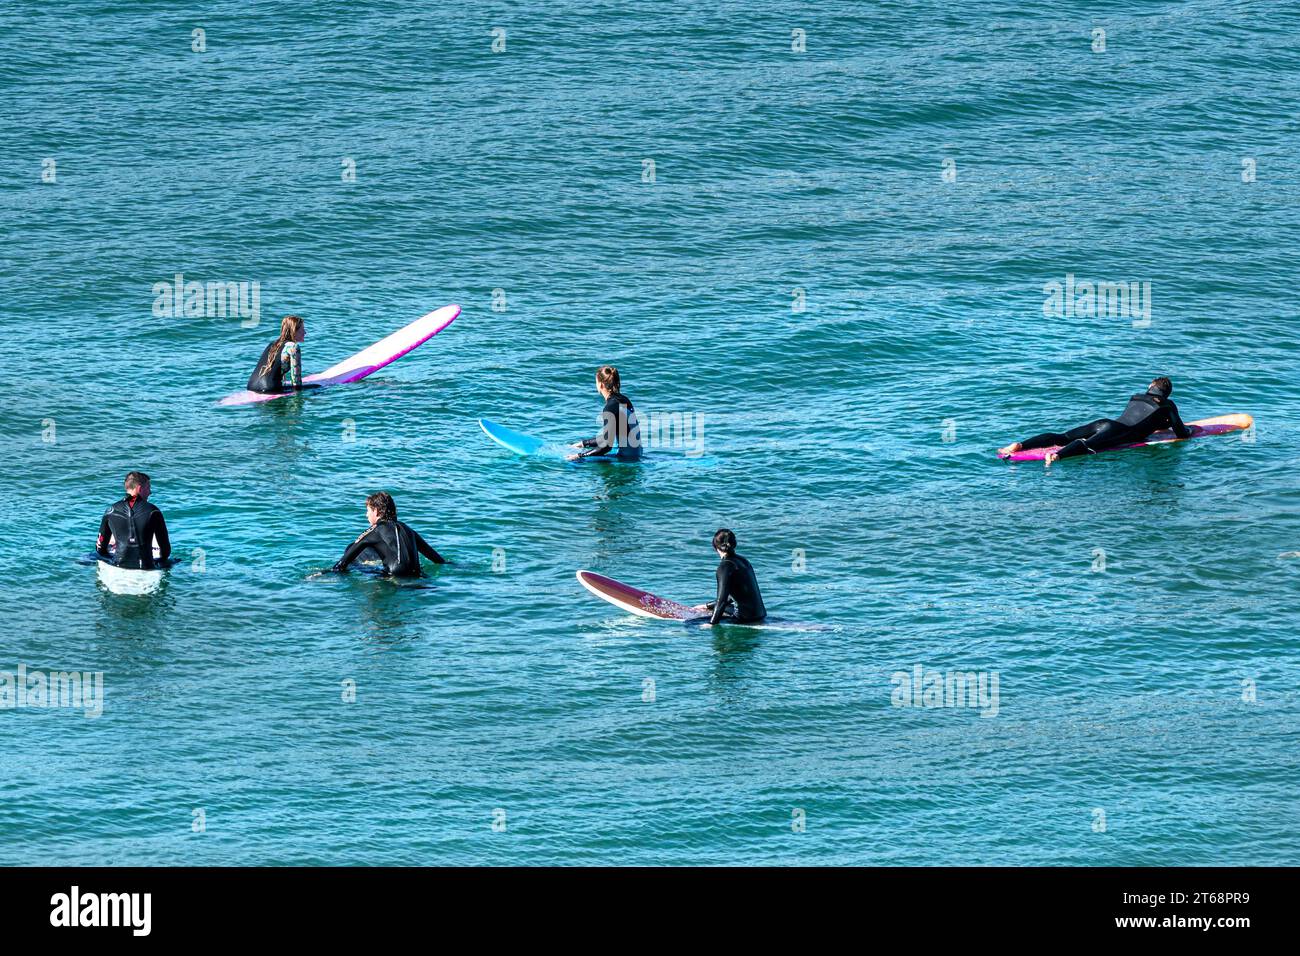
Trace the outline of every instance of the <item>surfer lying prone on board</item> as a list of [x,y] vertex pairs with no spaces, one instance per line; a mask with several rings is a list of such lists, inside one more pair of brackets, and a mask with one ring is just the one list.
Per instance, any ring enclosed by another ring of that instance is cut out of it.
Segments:
[[261,393],[277,393],[320,387],[315,384],[303,384],[300,345],[305,339],[305,324],[301,316],[289,315],[283,318],[278,338],[267,346],[247,384],[248,390]]
[[395,576],[418,576],[420,572],[420,554],[437,564],[449,563],[414,530],[396,518],[396,506],[391,496],[385,492],[378,492],[366,497],[366,509],[370,527],[352,543],[331,570],[346,573],[349,565],[368,549],[372,550],[383,563],[385,574]]
[[713,546],[721,560],[716,572],[717,597],[714,602],[696,606],[695,610],[712,612],[708,625],[715,625],[724,620],[736,623],[758,623],[765,619],[766,612],[753,569],[749,561],[736,553],[736,537],[730,529],[718,529],[713,538]]
[[171,551],[168,533],[162,512],[147,501],[151,490],[150,477],[143,472],[133,471],[127,474],[124,480],[125,497],[108,508],[102,517],[96,544],[96,553],[103,560],[124,568],[137,569],[153,569],[156,565],[153,548],[158,550],[157,563],[165,564]]
[[1133,395],[1119,419],[1100,419],[1062,433],[1044,433],[1020,442],[1015,442],[999,450],[1000,455],[1009,455],[1024,450],[1060,446],[1059,450],[1046,456],[1043,461],[1048,467],[1057,459],[1098,452],[1118,446],[1142,442],[1155,431],[1172,428],[1177,438],[1185,439],[1193,433],[1183,422],[1176,406],[1169,398],[1173,385],[1167,377],[1159,377],[1152,381],[1146,393]]
[[614,366],[603,366],[596,372],[596,388],[606,401],[600,416],[602,430],[597,436],[575,443],[570,447],[586,449],[578,454],[568,456],[569,460],[614,454],[620,460],[640,460],[642,453],[641,438],[638,420],[632,402],[621,393],[619,372]]

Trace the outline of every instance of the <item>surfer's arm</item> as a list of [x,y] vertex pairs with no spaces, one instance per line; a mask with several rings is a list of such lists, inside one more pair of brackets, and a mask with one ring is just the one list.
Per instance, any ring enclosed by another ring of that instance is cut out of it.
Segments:
[[444,564],[449,562],[427,543],[419,533],[413,531],[418,552],[431,561],[437,564]]
[[615,398],[611,397],[606,403],[601,415],[602,431],[595,437],[583,440],[582,446],[588,450],[582,453],[579,457],[606,455],[613,451],[616,439],[619,408],[619,404]]
[[587,449],[580,454],[579,457],[586,457],[600,455],[606,455],[612,451],[612,445],[607,443],[606,433],[603,432],[599,435],[592,438],[585,439],[580,443],[580,447]]
[[301,351],[299,346],[295,341],[286,344],[282,357],[282,366],[284,370],[282,385],[285,391],[292,390],[297,391],[317,388],[321,387],[321,383],[304,383],[301,370]]
[[711,625],[719,623],[725,613],[730,597],[729,590],[730,564],[724,563],[717,571],[717,597],[711,608],[712,612],[710,620]]
[[102,518],[97,538],[96,547],[96,552],[103,555],[109,554],[109,548],[112,537],[112,534],[107,512]]
[[1184,439],[1190,437],[1192,433],[1190,428],[1183,422],[1176,406],[1171,400],[1167,404],[1168,416],[1173,430],[1176,436],[1180,439]]
[[290,341],[285,344],[281,356],[283,372],[282,387],[296,389],[301,388],[302,384],[300,348],[296,342]]
[[157,510],[155,514],[156,522],[153,531],[153,539],[159,551],[159,560],[166,561],[171,553],[171,547],[168,532],[162,512]]
[[346,550],[344,554],[331,570],[338,572],[346,572],[349,566],[370,543],[370,538],[374,529],[370,528],[359,536]]

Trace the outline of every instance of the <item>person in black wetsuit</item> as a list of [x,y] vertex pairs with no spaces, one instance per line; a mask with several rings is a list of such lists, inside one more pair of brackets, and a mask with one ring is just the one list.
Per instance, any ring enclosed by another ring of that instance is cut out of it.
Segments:
[[319,387],[318,384],[304,384],[302,380],[301,353],[300,345],[305,339],[305,324],[299,316],[289,315],[283,318],[279,336],[264,349],[257,366],[248,381],[247,390],[262,393],[276,393],[294,391]]
[[342,557],[331,570],[344,573],[350,564],[369,549],[382,561],[386,575],[395,576],[418,576],[421,572],[419,556],[423,555],[436,564],[449,563],[415,531],[404,523],[397,520],[395,503],[387,492],[377,492],[366,498],[367,516],[371,525],[347,549]]
[[[124,482],[125,497],[108,508],[102,517],[96,544],[96,554],[101,559],[121,567],[135,569],[151,569],[168,561],[171,549],[167,528],[161,511],[147,501],[151,488],[149,476],[143,472],[133,471],[126,475]],[[155,545],[158,549],[157,560],[153,552]]]
[[580,453],[569,456],[569,460],[614,454],[619,460],[632,461],[639,460],[642,455],[641,438],[638,419],[632,402],[621,393],[619,372],[614,366],[603,366],[596,372],[596,388],[606,401],[600,417],[603,429],[597,436],[575,443],[570,447],[586,449]]
[[717,596],[714,602],[697,606],[697,610],[712,612],[709,624],[714,626],[724,619],[736,623],[757,623],[765,619],[766,611],[752,566],[748,560],[736,553],[736,537],[730,529],[720,529],[714,534],[713,545],[721,560],[716,572]]
[[1006,456],[1022,450],[1060,446],[1059,451],[1047,455],[1044,460],[1048,467],[1056,459],[1097,452],[1123,445],[1142,442],[1159,429],[1171,429],[1180,440],[1191,436],[1191,429],[1183,423],[1176,406],[1170,399],[1173,383],[1166,377],[1159,377],[1152,381],[1146,393],[1133,395],[1119,419],[1100,419],[1062,433],[1044,433],[1000,449],[998,454]]

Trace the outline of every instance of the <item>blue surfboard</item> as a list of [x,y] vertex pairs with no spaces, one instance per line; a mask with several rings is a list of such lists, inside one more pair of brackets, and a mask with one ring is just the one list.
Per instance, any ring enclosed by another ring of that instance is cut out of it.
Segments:
[[[479,424],[485,434],[494,441],[515,454],[522,456],[532,456],[541,454],[545,457],[564,458],[574,452],[556,443],[518,432],[487,419],[480,419]],[[640,459],[622,459],[615,453],[602,455],[584,455],[571,462],[575,464],[598,462],[618,464],[640,464]]]
[[544,440],[517,432],[489,420],[479,419],[479,425],[487,436],[516,455],[526,456],[535,454],[547,444]]

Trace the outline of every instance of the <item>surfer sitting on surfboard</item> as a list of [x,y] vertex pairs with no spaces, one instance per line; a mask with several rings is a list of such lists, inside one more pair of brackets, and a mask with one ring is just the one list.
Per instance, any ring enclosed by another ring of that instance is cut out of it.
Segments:
[[1119,419],[1100,419],[1062,433],[1046,433],[1006,446],[999,450],[999,456],[1005,457],[1023,450],[1061,446],[1059,450],[1045,455],[1044,462],[1048,467],[1056,459],[1098,452],[1118,446],[1142,442],[1155,431],[1171,428],[1178,439],[1190,438],[1192,432],[1182,421],[1176,406],[1169,398],[1173,383],[1166,377],[1159,377],[1152,381],[1146,393],[1133,395]]
[[305,324],[301,316],[289,315],[283,318],[279,337],[267,346],[247,384],[248,390],[261,393],[275,393],[319,387],[313,384],[303,384],[300,345],[305,339]]
[[396,576],[418,576],[420,572],[419,555],[423,555],[436,564],[449,563],[414,530],[396,518],[396,507],[393,498],[387,492],[378,492],[366,497],[366,509],[370,527],[352,543],[331,570],[342,572],[367,549],[372,549],[382,562],[386,574]]
[[713,538],[713,546],[721,560],[716,572],[717,598],[708,604],[696,606],[695,610],[713,612],[708,624],[715,625],[724,619],[737,623],[758,623],[766,617],[766,612],[753,569],[749,561],[736,553],[736,537],[730,529],[718,529]]
[[156,566],[154,548],[158,550],[157,563],[165,565],[171,550],[167,529],[162,512],[147,501],[151,488],[149,476],[143,472],[133,471],[127,474],[124,480],[125,497],[108,508],[102,518],[96,544],[96,553],[103,560],[121,567],[135,569],[151,569]]
[[621,460],[639,460],[642,454],[641,439],[638,420],[632,402],[621,393],[619,372],[614,366],[603,366],[596,372],[596,388],[606,401],[600,417],[603,429],[597,436],[575,443],[570,447],[587,449],[579,454],[568,456],[569,460],[599,456],[607,456],[616,451],[616,457]]

